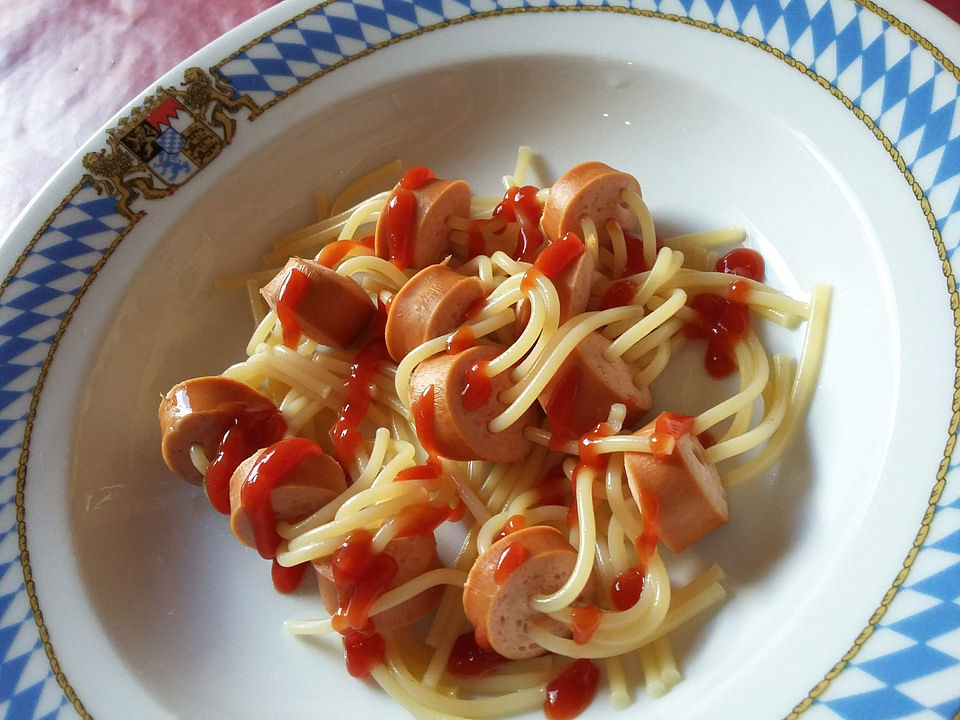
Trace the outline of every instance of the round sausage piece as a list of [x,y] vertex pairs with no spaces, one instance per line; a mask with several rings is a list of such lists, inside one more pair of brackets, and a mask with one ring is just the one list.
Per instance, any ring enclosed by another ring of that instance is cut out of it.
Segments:
[[[419,188],[407,191],[412,193],[416,201],[416,205],[410,237],[409,268],[423,268],[442,261],[450,252],[449,228],[446,223],[448,217],[469,217],[471,193],[469,185],[464,180],[447,180],[434,178],[427,181]],[[387,212],[382,212],[378,220],[375,233],[375,250],[378,257],[392,259],[388,237],[389,233],[386,220]],[[389,205],[400,188],[398,183],[384,205]]]
[[[272,490],[270,497],[271,503],[277,522],[296,522],[314,513],[345,490],[347,486],[342,468],[333,458],[325,454],[311,454],[303,457],[300,462],[285,475],[279,485]],[[269,448],[262,448],[241,463],[230,477],[229,489],[231,514],[230,521],[231,530],[241,543],[251,548],[256,547],[255,539],[248,508],[243,505],[241,489],[254,467]]]
[[[588,249],[551,281],[556,289],[560,307],[559,323],[561,325],[569,319],[585,311],[589,302],[593,277],[596,265],[595,254]],[[525,298],[517,305],[515,331],[518,336],[526,326],[530,316],[530,304]]]
[[[531,623],[535,623],[560,636],[569,637],[571,633],[565,625],[532,608],[528,600],[536,595],[553,593],[561,588],[572,574],[578,553],[554,527],[533,526],[512,533],[494,543],[475,562],[468,575],[463,594],[464,611],[468,620],[473,624],[479,642],[485,641],[491,649],[508,659],[524,659],[542,655],[546,651],[528,636],[527,629]],[[498,578],[497,569],[504,555],[514,545],[522,546],[526,559],[504,578]],[[596,579],[592,575],[578,599],[586,604],[592,602],[596,589]]]
[[303,334],[318,343],[343,349],[347,348],[367,326],[376,313],[376,307],[366,292],[356,281],[316,262],[295,257],[289,259],[284,268],[259,291],[272,310],[276,310],[281,292],[293,269],[299,270],[308,278],[306,288],[291,310]]
[[573,392],[572,383],[577,387],[568,428],[572,435],[581,436],[608,419],[611,406],[616,403],[623,403],[627,410],[624,426],[634,425],[651,407],[652,399],[648,388],[634,383],[629,366],[619,357],[611,361],[602,356],[611,343],[599,333],[593,332],[580,341],[538,397],[543,408],[549,408],[555,394]]
[[499,347],[483,345],[470,348],[455,355],[444,354],[428,359],[416,367],[411,378],[411,401],[421,396],[430,385],[434,385],[434,439],[437,451],[443,457],[458,461],[483,460],[498,462],[515,462],[525,457],[532,445],[523,434],[524,428],[534,422],[536,412],[532,407],[506,430],[495,433],[489,430],[489,422],[508,407],[498,399],[498,395],[512,384],[506,371],[490,379],[491,392],[485,402],[475,410],[467,410],[464,405],[462,394],[467,383],[467,372],[481,361],[488,361],[504,350]]
[[[397,564],[397,572],[387,589],[393,589],[427,572],[442,567],[436,548],[436,541],[432,533],[396,538],[387,544],[383,552],[394,558]],[[416,622],[433,610],[439,602],[443,593],[442,586],[434,586],[400,604],[371,617],[378,631],[385,631],[407,626]],[[330,557],[313,561],[322,601],[327,612],[333,615],[339,610],[339,593],[334,582]]]
[[464,322],[467,311],[485,295],[478,277],[461,275],[442,264],[435,264],[423,269],[402,286],[391,301],[385,328],[385,340],[388,352],[398,364],[407,353],[426,341],[452,332]]
[[[635,500],[639,506],[640,494],[650,493],[658,497],[660,510],[658,528],[660,539],[673,551],[679,553],[727,522],[729,515],[725,491],[715,466],[705,458],[703,446],[695,436],[685,433],[679,437],[673,454],[666,462],[656,460],[652,455],[644,453],[625,453],[624,462],[627,481]],[[652,431],[650,425],[633,434],[641,435]]]
[[570,169],[553,184],[544,205],[541,227],[551,240],[557,240],[570,231],[582,236],[581,218],[588,217],[594,221],[601,240],[607,237],[606,222],[612,219],[624,230],[635,230],[639,223],[637,216],[621,197],[623,191],[628,189],[641,195],[641,189],[637,180],[629,174],[616,170],[601,162],[593,161],[580,164]]
[[162,435],[161,449],[164,460],[171,470],[191,483],[200,485],[204,477],[193,463],[190,456],[191,446],[200,444],[207,459],[214,460],[225,433],[237,424],[243,428],[246,442],[257,447],[264,447],[282,438],[286,430],[286,424],[282,416],[270,400],[249,386],[235,380],[216,376],[189,379],[176,385],[162,398],[158,412]]

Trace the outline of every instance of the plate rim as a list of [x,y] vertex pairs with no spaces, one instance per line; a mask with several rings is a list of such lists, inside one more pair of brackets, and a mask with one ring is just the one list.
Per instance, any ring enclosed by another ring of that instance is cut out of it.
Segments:
[[[749,44],[775,56],[817,83],[853,112],[881,142],[916,195],[931,230],[941,262],[954,317],[955,367],[955,387],[948,438],[923,519],[897,577],[853,645],[787,717],[792,720],[803,714],[850,662],[872,633],[906,579],[916,557],[923,546],[943,490],[960,423],[960,301],[950,260],[927,195],[906,164],[900,152],[870,115],[825,78],[780,49],[757,38],[690,17],[641,8],[604,5],[568,5],[524,6],[499,7],[424,26],[373,45],[321,69],[251,112],[250,120],[319,78],[348,63],[403,40],[463,22],[518,13],[543,12],[613,12],[673,21],[718,33]],[[217,81],[217,76],[228,83],[221,69],[230,61],[292,23],[335,3],[356,4],[356,0],[325,0],[317,5],[289,0],[267,10],[214,40],[150,86],[157,89],[140,93],[89,139],[55,174],[16,219],[0,243],[0,266],[6,266],[12,249],[26,241],[0,286],[0,305],[9,286],[40,239],[64,209],[84,188],[84,177],[77,181],[53,210],[48,212],[44,206],[70,185],[70,173],[76,171],[85,151],[102,144],[102,136],[117,130],[129,116],[169,84],[179,81],[194,65]],[[60,320],[31,393],[31,403],[16,473],[17,479],[15,498],[20,562],[30,606],[52,670],[67,699],[82,717],[91,717],[63,673],[45,627],[33,583],[26,538],[24,492],[31,431],[44,381],[62,336],[85,292],[112,253],[146,212],[142,211],[120,232],[93,267]],[[875,15],[922,47],[960,83],[960,68],[947,57],[942,50],[896,16],[871,0],[825,0],[823,7],[850,1]],[[267,29],[205,70],[203,59],[217,54],[219,46],[233,45],[255,27]],[[890,5],[917,8],[923,6],[940,17],[946,17],[920,0],[890,0]],[[45,215],[46,219],[31,237],[25,233],[35,226],[34,220]],[[960,44],[960,26],[953,25],[954,52]],[[290,15],[288,8],[304,7],[297,15]],[[274,17],[283,19],[274,25]]]

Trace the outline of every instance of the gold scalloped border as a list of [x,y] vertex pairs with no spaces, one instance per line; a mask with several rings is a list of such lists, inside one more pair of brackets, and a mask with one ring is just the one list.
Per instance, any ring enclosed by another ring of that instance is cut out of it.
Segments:
[[[797,720],[830,685],[870,637],[906,578],[927,534],[946,482],[946,475],[960,422],[960,301],[952,268],[929,201],[898,151],[871,118],[827,80],[777,48],[755,38],[688,17],[641,9],[605,6],[559,6],[545,7],[508,8],[469,15],[415,30],[376,44],[317,72],[260,107],[262,112],[321,76],[384,47],[436,30],[487,17],[534,12],[612,12],[667,20],[725,35],[763,50],[808,76],[851,110],[873,133],[889,153],[913,191],[927,219],[940,258],[954,317],[956,347],[954,393],[948,439],[920,528],[898,574],[864,629],[841,659],[791,712],[784,720]],[[92,269],[61,321],[43,363],[32,395],[17,472],[17,483],[15,496],[20,558],[31,609],[55,678],[73,707],[84,720],[93,720],[62,671],[43,619],[36,593],[26,540],[24,493],[30,441],[40,395],[59,343],[82,298],[109,257],[135,225],[135,220],[121,231]],[[960,81],[960,70],[935,46],[906,24],[870,0],[854,1],[918,43]],[[0,296],[19,271],[28,255],[62,209],[83,186],[79,182],[51,214],[21,253],[0,286]],[[325,0],[259,36],[211,68],[216,73],[223,65],[284,27],[335,1]],[[960,711],[953,719],[960,720]]]

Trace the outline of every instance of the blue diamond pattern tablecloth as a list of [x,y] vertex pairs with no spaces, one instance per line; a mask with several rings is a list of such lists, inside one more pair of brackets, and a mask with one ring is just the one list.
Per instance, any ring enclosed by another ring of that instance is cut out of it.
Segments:
[[[640,0],[625,7],[694,20],[762,41],[805,65],[849,98],[888,138],[928,203],[955,274],[960,234],[960,156],[959,75],[905,33],[873,11],[848,0]],[[19,558],[14,501],[17,467],[31,395],[56,330],[87,275],[129,225],[115,210],[112,199],[99,197],[91,186],[84,183],[53,219],[0,296],[0,536],[0,699],[0,713],[9,718],[73,717],[74,713],[51,671],[25,592]],[[960,484],[955,463],[950,468],[925,540],[904,583],[874,631],[853,660],[806,712],[805,718],[845,718],[852,720],[951,718],[960,710]],[[498,9],[585,3],[434,0],[336,0],[290,22],[222,64],[218,71],[239,94],[247,94],[264,109],[281,101],[287,92],[338,62],[417,29]],[[664,22],[658,17],[637,17],[623,22]]]

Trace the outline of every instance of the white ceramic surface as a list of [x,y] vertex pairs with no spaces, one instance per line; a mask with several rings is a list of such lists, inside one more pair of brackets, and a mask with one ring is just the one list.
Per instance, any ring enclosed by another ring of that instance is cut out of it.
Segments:
[[[477,192],[495,194],[521,143],[530,144],[542,159],[536,181],[546,185],[568,166],[585,159],[601,159],[636,174],[663,236],[742,223],[783,289],[803,298],[814,280],[826,280],[835,290],[825,362],[804,434],[776,470],[730,494],[732,522],[682,558],[667,559],[680,577],[715,561],[727,571],[728,601],[677,634],[676,645],[685,680],[659,701],[640,694],[627,714],[655,718],[765,718],[786,716],[848,648],[892,582],[919,527],[949,432],[954,366],[954,323],[940,262],[923,212],[886,150],[847,108],[784,62],[755,48],[698,28],[602,13],[542,13],[478,20],[413,38],[350,63],[284,100],[282,107],[239,127],[237,139],[185,189],[155,205],[118,248],[80,303],[50,367],[34,424],[24,505],[37,594],[61,667],[93,717],[314,717],[401,717],[403,712],[375,688],[347,678],[336,642],[297,640],[281,631],[284,618],[320,615],[317,598],[305,589],[288,599],[271,590],[264,561],[234,542],[225,523],[196,489],[172,477],[159,458],[155,411],[160,394],[181,378],[216,372],[240,358],[251,327],[243,294],[214,291],[214,278],[256,267],[271,238],[309,223],[313,189],[337,190],[358,173],[396,156],[469,181]],[[702,387],[688,365],[663,378],[656,400],[674,409],[693,412],[716,387]],[[241,31],[247,39],[294,13],[280,8]],[[204,53],[208,65],[239,45],[226,38]],[[797,351],[801,334],[771,333],[772,344]],[[607,716],[610,706],[601,695],[584,718]],[[9,259],[18,238],[10,238],[0,253]]]

